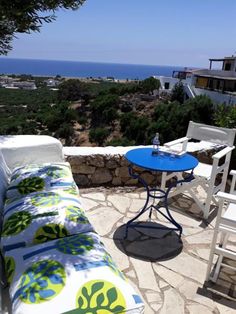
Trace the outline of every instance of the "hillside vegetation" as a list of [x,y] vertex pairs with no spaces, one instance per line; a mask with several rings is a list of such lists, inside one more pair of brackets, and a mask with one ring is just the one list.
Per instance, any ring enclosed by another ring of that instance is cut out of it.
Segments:
[[155,133],[159,131],[162,143],[185,135],[189,120],[226,127],[236,127],[236,108],[220,105],[215,108],[210,99],[204,96],[199,96],[194,99],[184,100],[181,83],[176,86],[171,95],[160,98],[153,95],[153,91],[159,89],[159,81],[153,78],[149,78],[143,81],[122,83],[108,82],[85,82],[78,80],[64,80],[59,86],[58,91],[49,89],[41,84],[37,90],[16,90],[0,88],[0,134],[46,134],[54,136],[62,140],[67,145],[119,145],[150,144]]

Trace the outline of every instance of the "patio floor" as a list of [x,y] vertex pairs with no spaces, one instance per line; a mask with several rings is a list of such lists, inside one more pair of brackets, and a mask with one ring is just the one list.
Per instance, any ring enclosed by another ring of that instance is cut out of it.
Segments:
[[[141,188],[92,188],[90,189],[80,189],[82,203],[89,219],[102,239],[108,251],[135,289],[142,297],[145,303],[145,314],[177,314],[188,313],[192,314],[225,313],[229,314],[236,313],[236,273],[230,269],[225,269],[220,272],[220,276],[216,284],[204,283],[210,246],[212,240],[215,218],[210,218],[207,224],[202,221],[200,210],[190,198],[182,195],[171,199],[169,203],[174,217],[183,227],[182,242],[174,231],[140,228],[129,228],[128,238],[124,241],[124,224],[137,213],[144,204],[146,196]],[[2,301],[3,305],[2,313],[11,314],[9,303],[7,289],[3,289]],[[158,215],[158,223],[166,225],[163,218]],[[231,244],[235,251],[236,237],[231,239]],[[200,196],[202,191],[196,191]],[[146,219],[148,215],[145,216],[142,220]]]
[[[130,282],[143,298],[145,305],[145,314],[160,313],[164,314],[173,313],[177,314],[182,313],[206,313],[236,313],[236,272],[229,269],[222,270],[216,284],[204,284],[210,245],[212,238],[215,221],[214,217],[206,223],[202,222],[200,210],[192,200],[186,196],[181,195],[170,200],[170,206],[173,216],[183,227],[182,242],[174,231],[140,228],[129,228],[128,238],[124,241],[124,224],[137,213],[144,204],[146,196],[141,188],[98,188],[94,189],[81,189],[82,202],[88,217],[103,241],[105,245],[119,267],[125,274]],[[163,218],[158,215],[159,223],[166,225]],[[236,246],[236,238],[232,238],[230,244]]]

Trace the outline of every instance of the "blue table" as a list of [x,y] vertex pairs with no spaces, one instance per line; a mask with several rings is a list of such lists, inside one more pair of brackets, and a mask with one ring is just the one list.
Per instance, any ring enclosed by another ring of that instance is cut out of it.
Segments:
[[[125,158],[130,162],[129,169],[129,173],[132,178],[138,179],[140,183],[142,183],[145,188],[147,193],[147,197],[144,206],[136,216],[127,222],[126,226],[126,230],[125,237],[126,238],[128,234],[128,227],[137,225],[137,223],[134,223],[135,220],[148,210],[150,210],[149,215],[149,219],[151,219],[152,211],[154,209],[162,215],[170,222],[174,225],[174,228],[171,228],[163,226],[159,227],[153,226],[148,226],[150,228],[169,229],[179,231],[179,237],[181,237],[182,232],[182,228],[175,220],[172,216],[169,210],[168,205],[168,195],[171,189],[179,184],[181,184],[192,181],[194,177],[193,174],[193,170],[198,164],[198,160],[194,157],[188,154],[187,153],[181,156],[177,156],[173,157],[172,155],[166,153],[162,153],[157,155],[152,155],[152,148],[140,148],[131,150],[126,153]],[[176,180],[175,182],[171,183],[169,187],[165,190],[157,188],[150,188],[143,178],[138,174],[133,171],[133,166],[137,166],[149,170],[159,172],[181,172],[191,170],[191,172],[188,176],[181,180]],[[150,198],[156,199],[163,200],[165,206],[160,206],[154,203],[148,206]],[[142,227],[147,228],[147,226],[142,225],[139,222],[138,227]],[[164,208],[166,212],[162,212],[160,208]]]

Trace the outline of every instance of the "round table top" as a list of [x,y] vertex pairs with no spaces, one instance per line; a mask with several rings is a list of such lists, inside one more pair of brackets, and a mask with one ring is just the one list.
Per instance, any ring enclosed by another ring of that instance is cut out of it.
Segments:
[[153,148],[136,148],[138,149],[133,149],[129,151],[125,154],[125,158],[131,163],[142,168],[154,171],[173,172],[180,172],[190,170],[195,168],[198,164],[198,160],[190,154],[186,154],[179,156],[173,157],[168,154],[160,155],[152,155]]

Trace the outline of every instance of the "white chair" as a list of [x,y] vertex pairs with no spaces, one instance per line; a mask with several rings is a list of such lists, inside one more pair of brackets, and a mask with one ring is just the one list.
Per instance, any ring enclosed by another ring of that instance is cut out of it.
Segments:
[[[220,270],[221,266],[236,270],[236,243],[234,243],[234,247],[232,247],[232,242],[230,248],[228,246],[228,240],[231,235],[236,235],[236,192],[235,188],[236,176],[236,170],[230,172],[233,176],[230,193],[218,192],[217,195],[220,201],[220,204],[217,217],[209,258],[208,266],[206,276],[206,281],[210,280],[216,283]],[[218,254],[218,259],[212,274],[211,273],[213,262],[214,254]],[[224,262],[224,257],[231,259],[235,261],[235,266],[230,265]],[[220,240],[218,239],[220,235]],[[227,202],[227,205],[224,203]]]
[[[212,156],[212,163],[211,165],[200,162],[198,166],[194,169],[194,180],[186,185],[186,184],[178,190],[176,194],[181,193],[187,190],[191,196],[202,210],[205,219],[207,219],[209,215],[212,200],[217,205],[219,204],[214,196],[218,191],[224,191],[228,173],[229,165],[232,153],[236,129],[223,128],[197,123],[190,121],[189,124],[186,137],[181,138],[164,144],[166,147],[174,149],[176,146],[181,146],[181,151],[187,151],[188,147],[188,143],[190,139],[209,142],[220,145],[222,149]],[[176,173],[163,173],[161,185],[161,189],[165,189],[168,180],[174,177],[181,179],[183,175]],[[191,188],[198,185],[201,185],[204,189],[206,193],[206,198],[204,202],[200,201],[196,194]],[[219,178],[218,174],[221,174],[221,181],[219,184],[217,179]],[[174,196],[173,192],[170,196]]]

